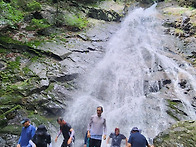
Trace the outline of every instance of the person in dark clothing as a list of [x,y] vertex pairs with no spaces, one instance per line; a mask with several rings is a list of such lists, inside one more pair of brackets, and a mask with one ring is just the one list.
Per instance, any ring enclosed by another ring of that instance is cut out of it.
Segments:
[[72,145],[73,140],[74,142],[74,131],[72,127],[66,122],[62,119],[64,118],[59,117],[57,120],[57,121],[60,126],[60,130],[58,134],[55,139],[55,142],[57,142],[57,140],[60,134],[62,133],[64,138],[63,142],[61,146],[62,147],[71,147]]
[[115,128],[115,133],[111,133],[108,138],[107,141],[106,145],[107,144],[108,144],[111,137],[112,139],[111,147],[120,147],[122,139],[124,139],[126,142],[126,147],[127,145],[127,138],[122,134],[120,134],[120,129],[119,128]]
[[131,131],[131,134],[129,138],[127,147],[147,147],[145,146],[149,147],[153,147],[154,146],[150,146],[145,137],[140,133],[138,128],[137,127],[133,127]]
[[36,146],[37,147],[47,147],[47,144],[51,145],[49,146],[52,147],[51,141],[51,137],[47,132],[47,130],[45,126],[43,125],[42,125],[38,126],[38,127],[32,140],[33,142]]

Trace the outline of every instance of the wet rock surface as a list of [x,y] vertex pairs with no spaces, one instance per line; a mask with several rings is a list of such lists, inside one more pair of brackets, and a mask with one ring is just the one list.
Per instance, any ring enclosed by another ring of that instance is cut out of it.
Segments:
[[[0,146],[6,147],[9,146],[16,146],[21,130],[21,126],[20,121],[25,117],[29,117],[32,123],[36,126],[40,124],[51,125],[50,123],[56,123],[56,117],[63,115],[68,104],[73,100],[72,95],[72,91],[77,88],[76,80],[80,74],[86,71],[89,67],[91,65],[98,61],[103,55],[106,49],[106,43],[119,27],[119,23],[113,22],[107,22],[103,20],[98,20],[89,18],[89,28],[83,31],[77,32],[76,31],[72,32],[68,27],[57,28],[51,27],[46,29],[33,31],[28,31],[25,29],[27,24],[33,19],[47,19],[48,23],[53,23],[56,12],[56,8],[49,6],[44,6],[42,12],[33,12],[24,18],[26,24],[22,25],[19,29],[9,34],[12,38],[5,38],[2,34],[0,41],[0,47],[3,48],[0,53],[1,55],[0,65],[1,77],[1,89],[4,93],[0,98],[0,104],[1,102],[0,111],[1,116],[0,123],[1,128],[0,135]],[[34,40],[39,39],[40,35],[45,35],[45,40],[41,39],[39,43],[35,44]],[[51,39],[50,35],[53,33],[58,33],[58,38]],[[61,15],[68,13],[62,10]],[[33,41],[32,45],[25,42]],[[110,12],[110,10],[104,10],[105,13]],[[50,132],[55,131],[50,128]],[[118,13],[113,10],[112,13]],[[13,38],[18,41],[12,40]],[[10,87],[6,85],[11,85]],[[10,130],[15,130],[14,132]],[[86,9],[81,7],[79,8]]]
[[[51,27],[43,30],[39,30],[38,34],[46,36],[50,35],[54,33],[60,34],[59,37],[51,41],[48,37],[46,40],[35,46],[30,46],[22,44],[12,43],[5,44],[1,42],[0,46],[11,51],[11,53],[1,54],[0,69],[5,75],[2,80],[10,79],[14,76],[13,86],[9,90],[14,90],[17,94],[4,95],[0,98],[0,102],[4,103],[0,108],[0,113],[2,116],[0,122],[2,129],[0,136],[0,146],[15,146],[19,134],[21,130],[20,121],[23,117],[29,116],[35,124],[47,123],[50,116],[57,117],[63,114],[69,102],[73,100],[71,91],[77,88],[77,78],[93,65],[101,59],[107,49],[107,42],[121,25],[117,22],[112,21],[120,21],[124,10],[124,5],[116,6],[113,2],[100,6],[104,9],[98,8],[81,8],[84,12],[96,19],[88,18],[91,28],[81,32],[71,31],[65,27],[58,29]],[[195,47],[196,49],[195,30],[195,10],[191,10],[177,6],[175,2],[173,3],[164,3],[165,5],[159,4],[163,7],[159,9],[165,15],[163,24],[166,28],[165,32],[178,38],[183,42],[184,47],[179,49],[177,52],[189,60],[194,65],[196,56]],[[174,121],[188,119],[186,112],[183,108],[182,103],[175,95],[172,95],[173,87],[171,87],[171,79],[164,76],[163,68],[160,66],[150,70],[155,73],[151,80],[145,82],[144,88],[146,96],[153,99],[152,93],[164,92],[165,96],[168,114]],[[25,17],[26,23],[34,18],[43,18],[47,19],[49,23],[53,24],[56,9],[47,5],[41,12],[35,12]],[[172,141],[167,142],[162,139],[158,139],[161,135],[155,138],[155,146],[168,146],[185,145],[184,141],[178,142],[186,132],[180,131],[181,135],[176,138],[172,138],[173,135],[168,134],[172,131],[166,131]],[[192,104],[196,109],[196,98],[189,81],[183,78],[179,84],[181,88],[187,96],[192,98]],[[20,41],[24,39],[28,41],[36,38],[37,32],[22,32],[22,35],[26,35]],[[8,72],[5,69],[14,63],[15,68]],[[19,69],[17,68],[16,57],[21,57]],[[161,73],[162,80],[156,80],[156,73]],[[184,123],[191,126],[196,123],[188,122]],[[179,60],[179,66],[184,66],[177,57],[175,60]],[[14,37],[19,38],[21,33],[17,33]],[[170,52],[174,51],[166,46],[165,48]],[[27,54],[22,54],[25,52],[32,53],[34,56]],[[77,2],[70,5],[78,6]],[[151,1],[146,0],[145,3],[151,3]],[[66,14],[64,10],[61,15]],[[109,7],[116,9],[109,10]],[[184,130],[184,126],[179,130]],[[11,130],[16,130],[14,134]],[[5,89],[6,85],[1,86]],[[187,128],[190,132],[193,130]],[[23,109],[28,110],[23,112]],[[63,23],[60,25],[67,25]],[[5,60],[9,62],[8,65]],[[175,131],[178,129],[172,129]],[[157,82],[159,83],[157,87]]]

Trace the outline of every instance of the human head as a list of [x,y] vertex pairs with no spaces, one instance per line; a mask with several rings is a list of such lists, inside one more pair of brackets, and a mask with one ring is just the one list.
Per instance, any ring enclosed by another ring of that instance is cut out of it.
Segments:
[[139,132],[139,129],[137,127],[133,127],[131,131],[131,133]]
[[115,128],[115,133],[117,136],[120,132],[120,129],[119,128]]
[[97,116],[100,117],[103,111],[103,107],[102,106],[98,106],[97,109]]
[[38,126],[36,133],[40,135],[42,135],[47,132],[47,130],[45,126],[43,125],[39,125],[41,126]]
[[24,127],[28,127],[30,124],[30,120],[28,118],[24,118],[21,122],[21,125],[22,123]]
[[65,122],[62,117],[58,117],[60,118],[57,118],[57,122],[59,125],[63,125]]

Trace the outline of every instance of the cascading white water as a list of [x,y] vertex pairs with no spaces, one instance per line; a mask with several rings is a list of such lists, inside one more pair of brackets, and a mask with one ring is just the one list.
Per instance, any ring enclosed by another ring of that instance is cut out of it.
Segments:
[[[80,87],[75,93],[73,103],[69,104],[67,112],[65,116],[66,120],[72,125],[76,132],[76,147],[82,146],[84,136],[90,116],[96,113],[96,107],[100,105],[104,107],[103,115],[107,121],[107,133],[113,132],[115,127],[119,127],[122,133],[129,137],[129,134],[132,127],[136,126],[141,129],[143,134],[148,137],[152,138],[161,131],[167,128],[170,124],[176,122],[166,113],[165,98],[171,99],[174,98],[179,99],[183,102],[184,108],[190,119],[195,119],[196,115],[190,103],[190,97],[184,94],[179,85],[180,79],[185,79],[191,83],[193,91],[196,90],[196,79],[192,73],[196,72],[193,68],[174,53],[166,49],[176,47],[176,43],[163,33],[158,13],[155,9],[156,5],[154,5],[148,9],[138,8],[129,13],[129,14],[122,23],[121,27],[111,39],[108,43],[107,50],[102,60],[93,67],[91,71],[87,71],[86,75],[81,78],[79,82]],[[170,79],[173,91],[166,94],[167,90],[163,93],[160,87],[160,82],[164,79]],[[184,66],[179,67],[180,64]]]

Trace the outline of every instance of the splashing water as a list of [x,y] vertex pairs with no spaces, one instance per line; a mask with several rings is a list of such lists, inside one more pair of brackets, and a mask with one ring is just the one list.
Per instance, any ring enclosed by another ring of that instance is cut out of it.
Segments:
[[[156,5],[154,5],[147,9],[138,8],[129,13],[123,22],[121,27],[111,39],[108,43],[106,54],[102,60],[88,73],[84,77],[80,79],[80,87],[74,95],[74,102],[68,107],[68,111],[65,116],[71,124],[75,130],[78,142],[76,146],[82,146],[84,136],[90,116],[96,113],[96,107],[102,105],[104,108],[103,116],[107,119],[107,134],[113,132],[115,127],[119,127],[122,133],[129,137],[129,134],[132,127],[136,126],[141,129],[144,135],[152,138],[161,131],[167,128],[170,124],[176,122],[166,112],[166,99],[177,99],[181,100],[185,109],[189,119],[195,119],[196,115],[190,103],[191,99],[190,95],[185,95],[182,88],[178,84],[183,78],[190,82],[191,87],[195,92],[196,86],[195,75],[192,75],[196,70],[178,56],[178,55],[171,51],[171,49],[181,46],[175,40],[164,34],[161,26],[161,22],[158,18],[158,13],[155,9]],[[166,89],[163,85],[163,80],[166,79],[172,81]]]

